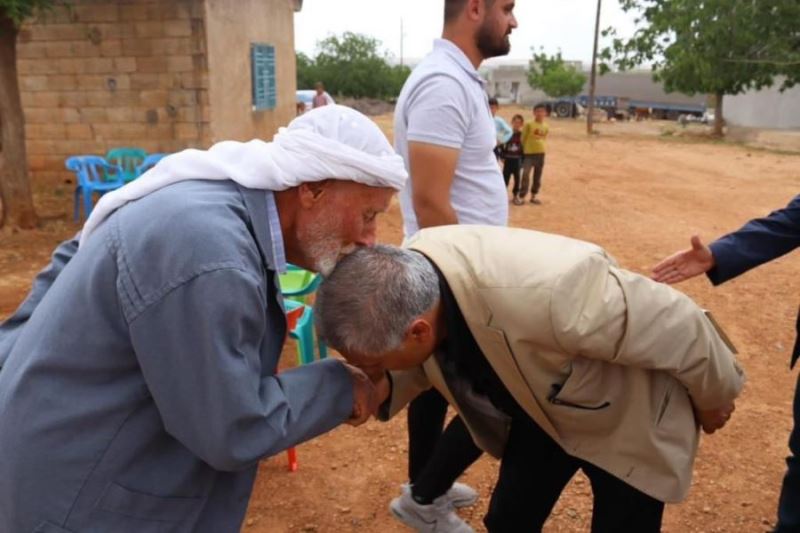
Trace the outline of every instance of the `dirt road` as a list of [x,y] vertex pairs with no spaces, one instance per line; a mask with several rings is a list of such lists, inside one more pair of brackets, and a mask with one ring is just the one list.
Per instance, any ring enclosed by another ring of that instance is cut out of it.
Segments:
[[[786,204],[800,189],[800,157],[704,141],[692,143],[659,136],[659,125],[602,124],[598,137],[588,140],[581,124],[569,121],[553,121],[540,206],[511,207],[511,224],[590,240],[607,248],[625,267],[643,273],[666,254],[688,245],[689,236],[696,233],[709,240],[741,225],[744,221]],[[774,517],[791,419],[791,401],[796,375],[787,370],[800,291],[800,253],[794,253],[716,289],[702,278],[679,286],[701,304],[713,310],[739,347],[749,381],[731,424],[721,433],[703,438],[690,497],[682,504],[667,507],[665,532],[756,532],[768,530]],[[346,426],[299,448],[300,471],[287,474],[284,454],[263,462],[244,530],[248,533],[370,531],[406,531],[388,515],[387,505],[404,479],[406,462],[405,420],[401,417],[387,424],[372,422],[358,430]],[[23,296],[33,274],[45,263],[52,246],[78,227],[64,220],[71,200],[69,188],[62,184],[39,184],[37,204],[48,220],[41,232],[0,236],[0,317],[10,313]],[[569,485],[544,531],[587,532],[591,511],[590,486],[580,476]],[[461,513],[478,531],[496,477],[497,463],[485,457],[468,471],[466,480],[482,492],[478,505]],[[380,239],[384,242],[401,242],[400,210],[395,202],[381,221]],[[388,129],[390,116],[376,119]],[[285,352],[288,361],[294,356],[291,346]],[[48,191],[62,189],[59,197]]]

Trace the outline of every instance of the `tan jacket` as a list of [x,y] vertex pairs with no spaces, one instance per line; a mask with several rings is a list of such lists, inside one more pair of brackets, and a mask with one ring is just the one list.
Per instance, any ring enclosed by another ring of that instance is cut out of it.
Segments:
[[[426,255],[443,272],[471,331],[487,359],[520,406],[570,454],[594,464],[657,499],[668,502],[682,501],[688,491],[700,433],[690,404],[707,409],[718,407],[738,396],[745,380],[730,348],[701,309],[688,297],[668,286],[621,269],[603,249],[586,242],[528,230],[464,225],[423,229],[406,245]],[[434,357],[429,357],[421,368],[393,374],[393,391],[389,409],[390,417],[430,385],[439,389],[461,415],[478,445],[496,457],[502,456],[508,427],[454,398]]]

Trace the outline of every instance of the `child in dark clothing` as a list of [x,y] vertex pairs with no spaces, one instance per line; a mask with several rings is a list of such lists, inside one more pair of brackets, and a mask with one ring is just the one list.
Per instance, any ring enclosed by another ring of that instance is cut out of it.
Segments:
[[503,176],[507,188],[512,175],[514,179],[513,188],[513,198],[516,200],[520,191],[520,176],[522,165],[522,159],[523,155],[521,135],[524,122],[522,115],[516,114],[512,119],[512,126],[513,132],[511,137],[507,142],[502,145],[502,157],[504,161],[503,170]]

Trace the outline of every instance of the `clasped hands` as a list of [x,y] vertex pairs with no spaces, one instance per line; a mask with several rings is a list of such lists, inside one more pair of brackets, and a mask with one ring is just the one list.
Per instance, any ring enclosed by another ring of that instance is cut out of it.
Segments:
[[704,410],[694,407],[695,415],[697,421],[700,425],[705,433],[711,434],[725,426],[729,420],[735,409],[735,403],[732,401],[716,409]]
[[372,416],[377,416],[378,410],[390,395],[391,386],[386,372],[380,367],[361,368],[344,363],[350,374],[353,385],[353,412],[347,423],[353,426],[358,426],[364,423]]

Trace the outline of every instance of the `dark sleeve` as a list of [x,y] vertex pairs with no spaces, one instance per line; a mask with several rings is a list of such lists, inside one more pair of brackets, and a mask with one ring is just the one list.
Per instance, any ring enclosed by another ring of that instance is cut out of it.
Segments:
[[56,278],[78,250],[79,233],[70,240],[62,242],[53,252],[50,263],[41,271],[37,275],[34,280],[31,289],[26,298],[16,311],[4,322],[0,324],[0,369],[4,363],[23,328],[34,311],[49,290]]
[[226,268],[204,273],[178,286],[131,321],[130,328],[132,343],[146,383],[168,432],[198,456],[218,470],[233,471],[247,467],[263,457],[274,454],[332,429],[348,419],[353,409],[353,387],[349,372],[339,360],[331,359],[288,370],[276,375],[273,368],[262,368],[261,346],[267,335],[278,334],[268,330],[263,292],[256,277],[242,269]]
[[722,283],[764,263],[768,262],[800,247],[800,195],[798,195],[783,209],[775,211],[766,217],[752,220],[745,224],[742,228],[719,239],[709,245],[715,260],[716,266],[706,274],[714,286]]

